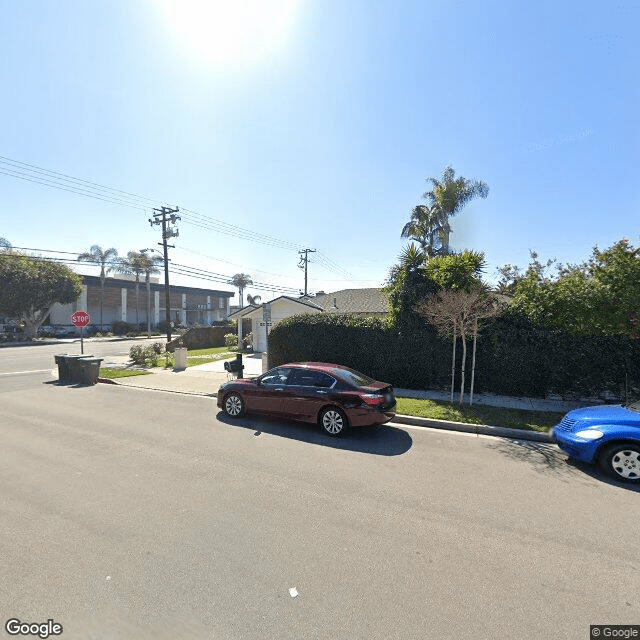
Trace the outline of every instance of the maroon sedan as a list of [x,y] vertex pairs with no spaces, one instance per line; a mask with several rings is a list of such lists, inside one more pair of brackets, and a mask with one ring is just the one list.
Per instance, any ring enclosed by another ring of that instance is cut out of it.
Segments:
[[340,365],[314,362],[281,365],[256,378],[240,379],[223,384],[218,390],[217,404],[230,418],[237,418],[248,412],[319,424],[328,435],[335,436],[341,434],[346,427],[380,425],[392,420],[395,415],[396,402],[392,387],[386,383],[378,382],[361,373]]

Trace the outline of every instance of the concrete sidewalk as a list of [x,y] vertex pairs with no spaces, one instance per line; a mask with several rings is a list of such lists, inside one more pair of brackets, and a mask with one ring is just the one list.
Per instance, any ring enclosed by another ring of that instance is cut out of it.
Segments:
[[[163,368],[150,369],[152,375],[138,376],[127,378],[118,378],[116,383],[120,385],[200,395],[215,395],[219,386],[225,382],[234,379],[224,369],[224,359],[188,368],[179,372]],[[603,403],[598,400],[569,401],[522,397],[514,397],[491,394],[474,394],[473,404],[525,410],[565,413],[573,409]],[[436,400],[442,402],[450,401],[450,392],[395,388],[396,396],[401,397]],[[243,354],[244,377],[254,377],[262,374],[262,360],[260,355],[250,354]],[[128,357],[106,357],[102,364],[103,368],[123,368],[128,362]],[[468,403],[468,394],[465,394],[464,403]],[[454,394],[454,402],[458,401],[458,394]]]
[[[177,372],[165,369],[151,369],[151,374],[110,380],[101,379],[102,382],[143,389],[191,395],[215,397],[220,384],[235,379],[224,370],[224,359],[206,364],[190,367],[183,371]],[[551,442],[549,435],[530,431],[437,420],[409,416],[397,415],[392,422],[410,425],[459,431],[510,438],[543,442]],[[551,411],[564,413],[572,409],[596,403],[524,398],[517,398],[488,394],[479,394],[474,397],[474,404],[496,406],[524,410]],[[450,401],[450,393],[435,391],[421,391],[397,388],[395,392],[398,397],[422,398],[440,401]],[[243,354],[244,377],[253,377],[262,374],[262,360],[259,355]],[[101,365],[106,368],[120,368],[127,364],[128,358],[124,357],[107,357]]]

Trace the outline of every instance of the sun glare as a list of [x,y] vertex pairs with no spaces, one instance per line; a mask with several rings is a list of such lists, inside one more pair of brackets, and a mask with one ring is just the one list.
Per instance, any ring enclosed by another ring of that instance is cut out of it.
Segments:
[[168,17],[175,31],[182,41],[199,56],[210,62],[230,64],[255,61],[267,55],[282,45],[287,37],[298,0],[167,0]]

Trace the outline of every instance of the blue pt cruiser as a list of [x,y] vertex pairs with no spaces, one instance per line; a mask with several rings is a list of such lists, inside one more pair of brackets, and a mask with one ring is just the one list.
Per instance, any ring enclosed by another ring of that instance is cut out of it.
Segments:
[[589,463],[598,463],[607,472],[618,480],[636,483],[640,483],[640,402],[627,405],[609,405],[581,408],[567,413],[561,422],[551,429],[550,434],[559,447],[571,457]]

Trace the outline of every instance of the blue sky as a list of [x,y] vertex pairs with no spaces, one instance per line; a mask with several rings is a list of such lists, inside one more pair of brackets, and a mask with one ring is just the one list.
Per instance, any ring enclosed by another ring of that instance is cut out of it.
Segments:
[[[303,273],[298,267],[298,249],[317,248],[309,268],[309,291],[381,285],[404,245],[399,232],[427,188],[426,177],[439,176],[449,163],[459,175],[487,182],[491,192],[452,220],[454,248],[485,251],[489,281],[505,262],[526,266],[530,249],[564,262],[582,262],[596,244],[603,248],[624,237],[639,245],[640,92],[638,6],[603,3],[412,2],[406,1],[297,0],[175,3],[171,0],[79,1],[3,0],[0,38],[3,43],[0,166],[1,194],[0,234],[15,246],[73,252],[98,244],[121,252],[156,246],[160,234],[147,223],[153,205],[177,205],[207,218],[184,215],[171,255],[173,262],[228,275],[242,271],[257,281],[295,290],[303,287]],[[115,204],[18,179],[33,175],[7,158],[153,199],[139,209]],[[216,232],[208,218],[246,229],[250,238],[276,238],[265,243]],[[174,275],[173,283],[232,290],[228,285]],[[250,287],[266,300],[277,292]],[[91,275],[93,268],[84,264],[77,270]]]

